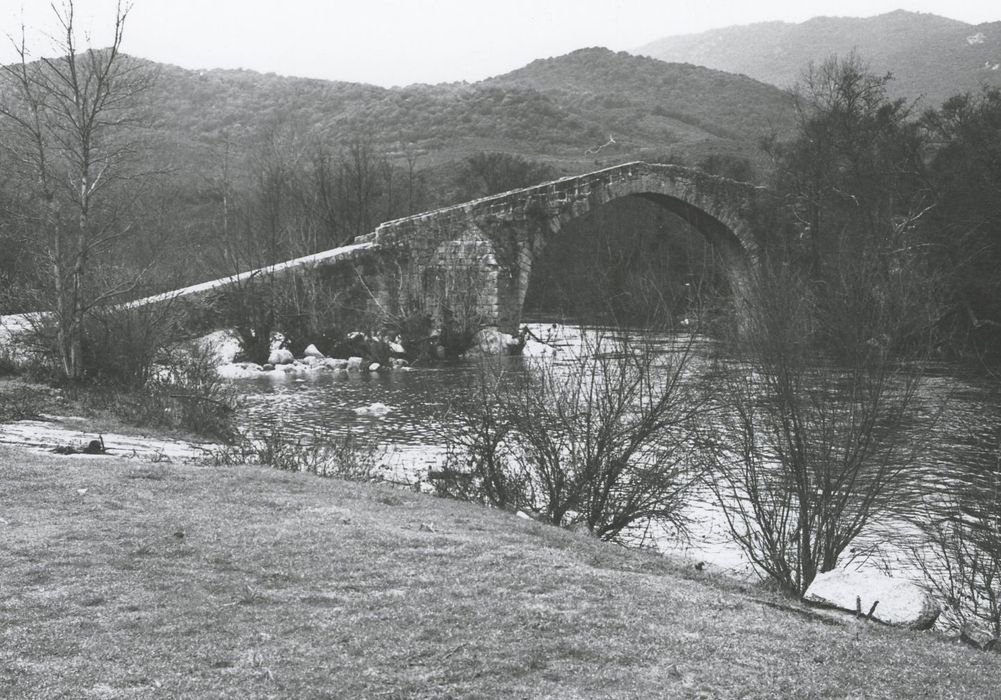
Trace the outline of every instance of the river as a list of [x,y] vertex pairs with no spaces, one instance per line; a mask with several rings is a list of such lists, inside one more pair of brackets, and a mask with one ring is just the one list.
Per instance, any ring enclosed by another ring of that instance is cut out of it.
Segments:
[[[428,367],[375,373],[361,372],[337,375],[321,371],[236,380],[245,400],[243,420],[260,432],[277,427],[292,440],[314,436],[355,434],[379,445],[389,477],[397,481],[412,481],[445,459],[449,430],[455,427],[454,403],[471,395],[485,374],[524,373],[539,357],[487,357]],[[974,442],[990,436],[995,428],[1000,403],[985,381],[962,376],[947,366],[938,366],[926,376],[919,394],[920,423],[914,427],[914,439],[922,444],[918,468],[922,474],[953,474],[960,463],[976,460]],[[724,520],[706,492],[695,497],[687,514],[694,520],[691,542],[684,543],[667,536],[655,537],[656,548],[708,562],[734,575],[750,575],[750,566],[731,540]],[[856,555],[886,569],[905,566],[907,554],[903,549],[884,546],[902,526],[893,519],[874,524],[856,550]],[[528,326],[545,344],[537,345],[558,360],[580,349],[582,334],[618,333],[622,331],[539,323]],[[708,354],[707,339],[694,343],[694,366],[704,361]],[[677,336],[651,338],[664,348],[679,341]]]

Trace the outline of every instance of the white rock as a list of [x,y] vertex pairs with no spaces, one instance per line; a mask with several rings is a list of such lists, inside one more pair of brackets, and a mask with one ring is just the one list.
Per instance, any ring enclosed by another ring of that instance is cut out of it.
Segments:
[[310,358],[324,358],[325,356],[318,350],[314,344],[310,344],[304,351],[304,357]]
[[368,367],[368,371],[371,372],[378,372],[381,366],[380,363],[376,362],[372,362]]
[[385,415],[393,410],[392,408],[380,402],[376,402],[370,405],[353,409],[357,415],[371,415],[380,416]]
[[347,369],[352,370],[361,370],[364,360],[360,357],[355,356],[348,358]]
[[501,332],[495,326],[482,329],[475,334],[471,342],[471,346],[467,353],[472,356],[485,355],[502,355],[507,353],[511,347],[517,347],[518,340],[509,334]]
[[213,332],[202,337],[196,341],[201,349],[211,352],[215,358],[215,362],[219,365],[231,364],[240,350],[240,343],[238,338],[234,332],[230,330],[222,330]]
[[858,598],[863,615],[868,614],[874,603],[878,602],[872,617],[888,624],[924,629],[933,624],[940,612],[939,604],[920,586],[909,580],[901,578],[891,578],[876,572],[837,570],[818,574],[804,595],[804,601],[840,608],[852,612],[856,611]]
[[396,341],[393,341],[388,343],[389,350],[393,353],[398,354],[405,354],[405,349],[402,344]]
[[275,348],[270,354],[268,360],[268,364],[281,365],[292,363],[294,359],[293,353],[285,348]]
[[335,370],[346,370],[349,364],[349,361],[344,359],[338,358],[326,358],[323,362],[328,368]]

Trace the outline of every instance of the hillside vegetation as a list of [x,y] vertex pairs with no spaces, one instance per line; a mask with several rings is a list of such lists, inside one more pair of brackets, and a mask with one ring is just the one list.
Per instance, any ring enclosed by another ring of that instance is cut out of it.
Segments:
[[931,14],[896,11],[870,18],[817,17],[799,24],[771,22],[729,27],[697,34],[665,37],[636,49],[635,53],[671,62],[686,62],[733,73],[740,73],[761,81],[785,88],[793,86],[801,77],[804,69],[810,62],[819,63],[833,54],[844,55],[855,49],[871,62],[872,69],[878,73],[891,72],[896,79],[889,86],[889,95],[910,100],[921,98],[922,108],[935,108],[955,93],[979,90],[981,84],[1001,87],[1001,22],[973,25]]
[[185,145],[189,159],[204,152],[204,147],[240,140],[276,123],[291,124],[321,142],[342,143],[363,139],[402,158],[402,148],[410,143],[425,154],[424,165],[441,164],[480,150],[527,154],[575,169],[591,169],[595,160],[587,151],[603,144],[613,135],[615,145],[600,152],[601,159],[625,160],[675,150],[705,154],[721,150],[754,153],[759,135],[790,130],[793,124],[791,102],[781,91],[743,77],[686,65],[675,65],[592,47],[557,58],[536,61],[512,73],[471,84],[414,85],[389,89],[368,85],[297,78],[230,70],[193,71],[161,65],[155,88],[147,96],[149,108],[156,116],[153,133],[165,135],[172,150]]

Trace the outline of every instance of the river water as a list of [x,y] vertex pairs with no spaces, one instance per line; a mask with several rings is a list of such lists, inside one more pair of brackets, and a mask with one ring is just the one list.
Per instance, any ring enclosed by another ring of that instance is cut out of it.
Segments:
[[[311,439],[318,436],[355,434],[379,446],[390,479],[410,482],[446,459],[449,431],[457,425],[453,404],[471,395],[485,375],[526,373],[540,357],[498,357],[494,356],[411,370],[340,375],[325,372],[279,375],[235,380],[245,398],[244,420],[259,432],[277,428],[291,439]],[[924,473],[952,472],[958,463],[977,459],[975,444],[994,432],[1000,404],[983,380],[965,378],[945,367],[937,367],[923,382],[919,398],[922,422],[914,427],[914,438],[923,445],[919,468]],[[750,575],[750,566],[731,540],[723,517],[706,492],[694,497],[688,514],[694,522],[691,540],[684,543],[668,536],[656,537],[653,544],[659,549],[709,563],[736,575]],[[539,323],[528,327],[543,343],[533,343],[534,352],[556,362],[579,351],[583,338],[623,331]],[[856,555],[885,569],[906,566],[907,552],[883,546],[902,527],[898,520],[873,524],[866,539],[856,548]],[[708,339],[695,341],[692,366],[696,368],[708,358]],[[645,337],[665,348],[691,339],[675,336]]]
[[[581,348],[581,336],[620,334],[618,330],[599,328],[581,328],[540,323],[528,325],[537,340],[531,343],[526,356],[486,356],[443,364],[382,372],[351,372],[347,374],[316,372],[293,374],[268,373],[258,377],[235,380],[244,399],[244,422],[260,433],[276,426],[291,439],[356,434],[384,449],[384,462],[397,480],[408,480],[439,464],[447,447],[449,429],[455,426],[454,404],[469,397],[486,377],[523,374],[544,357],[559,361]],[[654,342],[670,342],[666,337],[654,338]]]

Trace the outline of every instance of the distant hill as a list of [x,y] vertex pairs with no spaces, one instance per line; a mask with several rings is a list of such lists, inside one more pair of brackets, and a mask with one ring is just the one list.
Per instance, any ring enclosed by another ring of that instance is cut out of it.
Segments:
[[674,142],[711,138],[739,141],[760,136],[775,130],[785,133],[792,125],[791,104],[787,97],[772,87],[745,77],[685,64],[673,64],[601,49],[582,49],[561,57],[538,60],[521,69],[483,82],[483,86],[540,91],[568,109],[584,114],[600,115],[603,122],[625,134],[635,133],[637,138],[655,142],[663,140]]
[[733,73],[738,73],[784,88],[794,86],[810,61],[818,63],[833,54],[846,54],[854,48],[880,73],[891,72],[895,78],[890,87],[891,96],[912,99],[921,98],[920,108],[938,107],[946,98],[961,92],[978,90],[981,83],[1001,87],[1001,22],[973,25],[931,14],[896,11],[870,18],[818,17],[799,24],[772,22],[730,27],[699,34],[667,37],[638,48],[634,53],[670,62],[686,62]]
[[295,125],[326,142],[343,143],[361,138],[390,153],[402,144],[414,144],[427,154],[424,165],[442,164],[476,151],[506,151],[553,162],[567,170],[589,169],[595,165],[673,153],[697,156],[720,151],[754,156],[758,138],[767,133],[788,131],[792,125],[791,101],[782,91],[750,79],[694,66],[673,64],[595,48],[534,62],[514,72],[472,84],[415,85],[389,89],[368,85],[295,78],[237,70],[190,71],[172,66],[159,66],[160,79],[148,97],[160,136],[165,136],[174,158],[196,159],[212,157],[204,146],[240,140],[275,123]]

